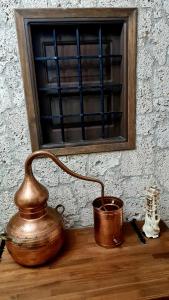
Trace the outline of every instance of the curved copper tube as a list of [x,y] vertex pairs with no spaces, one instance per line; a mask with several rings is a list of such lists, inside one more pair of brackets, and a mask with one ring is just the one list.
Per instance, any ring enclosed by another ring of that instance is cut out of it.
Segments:
[[47,157],[51,159],[64,171],[70,175],[76,178],[87,181],[95,182],[100,184],[101,186],[101,194],[102,204],[104,208],[104,200],[103,202],[104,196],[104,186],[103,182],[98,179],[81,175],[71,170],[60,161],[57,156],[52,153],[48,151],[43,150],[39,150],[34,152],[28,156],[25,162],[25,174],[29,175],[33,175],[32,170],[32,162],[35,158],[39,157]]

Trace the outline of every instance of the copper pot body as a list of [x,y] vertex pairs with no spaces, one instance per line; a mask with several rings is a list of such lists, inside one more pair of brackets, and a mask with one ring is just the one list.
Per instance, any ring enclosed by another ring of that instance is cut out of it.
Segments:
[[[48,195],[48,190],[39,182],[35,178],[32,171],[32,162],[35,158],[46,157],[51,159],[64,171],[70,175],[80,179],[100,183],[102,190],[102,196],[104,193],[104,185],[100,180],[78,174],[72,171],[61,162],[56,155],[48,151],[39,150],[28,156],[25,162],[25,176],[23,182],[14,197],[15,203],[19,210],[19,212],[12,217],[6,228],[7,248],[14,260],[22,265],[29,266],[34,266],[42,264],[53,258],[58,252],[62,246],[64,241],[64,231],[62,218],[58,211],[47,206]],[[63,208],[63,205],[58,205],[57,208]]]
[[6,233],[8,237],[6,244],[8,250],[11,255],[16,262],[22,265],[27,266],[35,266],[43,264],[55,257],[61,248],[63,244],[64,240],[64,234],[62,218],[56,210],[52,208],[48,207],[43,209],[43,214],[39,217],[27,219],[19,212],[12,217],[8,224],[6,228]]
[[[115,197],[109,196],[104,196],[104,198],[101,197],[97,198],[93,201],[94,223],[94,230],[95,240],[97,244],[103,247],[110,248],[119,246],[123,241],[123,201],[120,199]],[[102,204],[102,203],[104,202],[104,208]]]

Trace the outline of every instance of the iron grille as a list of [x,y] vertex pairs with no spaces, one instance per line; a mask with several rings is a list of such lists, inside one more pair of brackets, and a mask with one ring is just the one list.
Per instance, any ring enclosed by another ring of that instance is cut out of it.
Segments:
[[41,23],[30,23],[31,34],[36,75],[36,80],[40,113],[40,121],[42,133],[43,146],[49,145],[52,147],[57,147],[69,144],[89,144],[93,142],[103,142],[114,139],[121,141],[127,139],[126,133],[123,129],[126,118],[127,110],[124,109],[126,100],[124,93],[125,80],[124,71],[125,64],[124,57],[124,53],[126,38],[124,31],[124,20],[112,20],[108,22],[83,22],[79,23],[75,22]]

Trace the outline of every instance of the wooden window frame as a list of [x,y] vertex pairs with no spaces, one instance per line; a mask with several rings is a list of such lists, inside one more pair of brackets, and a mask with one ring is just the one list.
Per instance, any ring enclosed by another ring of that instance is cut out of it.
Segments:
[[128,136],[127,140],[119,142],[119,141],[105,141],[105,143],[98,143],[81,146],[70,146],[46,149],[60,155],[77,154],[112,151],[117,150],[124,150],[135,149],[136,131],[135,133],[136,123],[136,115],[135,111],[136,105],[136,32],[137,12],[137,8],[99,8],[65,9],[59,9],[50,8],[46,9],[15,9],[15,15],[17,32],[21,64],[27,110],[29,128],[31,141],[32,151],[44,148],[41,141],[41,129],[39,117],[38,99],[35,76],[35,71],[32,50],[28,45],[28,40],[31,38],[25,28],[25,24],[31,20],[44,20],[65,20],[65,19],[73,21],[93,19],[97,21],[113,18],[119,18],[124,20],[128,23],[126,56],[127,64],[126,74],[128,81],[126,92],[127,98],[127,124]]

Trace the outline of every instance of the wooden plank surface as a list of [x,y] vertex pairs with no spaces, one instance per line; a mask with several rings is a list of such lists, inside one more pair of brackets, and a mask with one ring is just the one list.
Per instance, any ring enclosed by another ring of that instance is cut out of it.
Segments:
[[160,300],[169,299],[169,229],[163,225],[160,238],[147,240],[147,244],[142,244],[138,239],[130,224],[125,224],[125,242],[120,247],[112,249],[105,249],[96,245],[94,241],[92,228],[70,230],[66,232],[66,242],[64,248],[54,261],[45,266],[34,268],[25,268],[15,263],[5,249],[0,265],[0,299],[3,300],[36,300],[68,299],[70,300],[85,299],[113,300],[156,299]]

